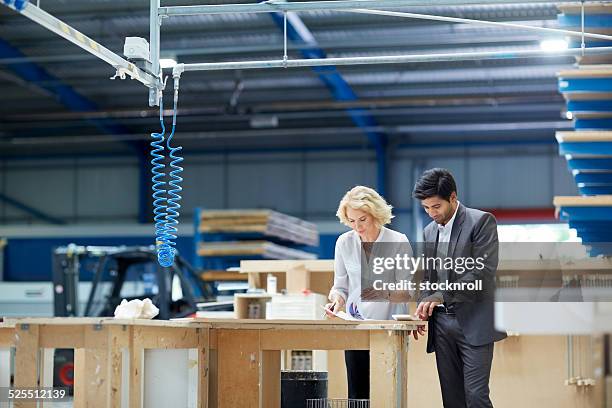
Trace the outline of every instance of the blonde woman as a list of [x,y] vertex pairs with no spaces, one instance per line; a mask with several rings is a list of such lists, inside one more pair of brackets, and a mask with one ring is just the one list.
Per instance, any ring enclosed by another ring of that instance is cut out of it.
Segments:
[[[405,303],[394,303],[406,298],[406,293],[391,293],[387,291],[377,291],[372,288],[362,288],[362,267],[364,259],[368,262],[378,243],[401,243],[397,247],[410,248],[406,235],[385,227],[393,219],[392,208],[374,189],[364,186],[356,186],[346,193],[340,202],[336,215],[344,225],[352,229],[341,235],[336,241],[334,263],[334,284],[329,294],[330,302],[325,307],[335,313],[346,308],[346,312],[357,318],[383,320],[391,320],[394,313],[408,313]],[[345,351],[348,385],[348,397],[352,399],[369,399],[369,351]],[[389,253],[389,245],[383,252]]]

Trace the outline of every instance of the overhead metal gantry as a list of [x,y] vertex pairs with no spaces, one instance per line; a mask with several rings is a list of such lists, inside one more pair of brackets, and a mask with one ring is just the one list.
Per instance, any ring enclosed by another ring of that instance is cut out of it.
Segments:
[[582,37],[582,47],[552,52],[529,49],[525,50],[457,53],[423,54],[359,57],[329,58],[289,59],[287,55],[286,31],[282,58],[274,60],[207,63],[177,64],[173,70],[173,78],[179,78],[185,71],[205,71],[328,66],[382,64],[420,63],[425,62],[523,58],[594,55],[612,54],[612,47],[585,48],[583,38],[594,38],[612,41],[612,36],[602,34],[585,32],[584,27],[579,32],[575,31],[508,23],[467,19],[421,14],[386,11],[379,9],[421,6],[448,5],[531,3],[559,3],[554,1],[512,0],[469,0],[465,1],[441,0],[353,0],[290,2],[283,0],[269,0],[260,3],[159,7],[156,15],[163,17],[211,14],[244,13],[282,13],[286,16],[288,12],[329,11],[348,12],[459,23],[494,26],[566,35],[576,37]]
[[[510,23],[462,19],[411,13],[388,12],[380,9],[389,9],[407,7],[441,5],[558,3],[558,1],[526,0],[413,0],[352,0],[289,2],[282,0],[271,0],[257,3],[237,4],[224,4],[162,7],[159,0],[150,0],[150,54],[151,70],[147,72],[109,50],[89,37],[31,3],[24,0],[4,0],[4,4],[111,65],[118,71],[115,77],[125,78],[127,76],[140,82],[149,88],[149,106],[158,106],[164,86],[161,70],[159,64],[161,26],[164,18],[190,15],[244,13],[281,13],[285,15],[290,12],[327,11],[354,12],[462,23],[492,25],[517,29],[534,30],[549,34],[553,33],[612,40],[612,36],[600,34],[555,29],[522,25]],[[375,64],[395,64],[440,61],[453,61],[542,57],[593,55],[612,54],[612,47],[574,48],[552,53],[541,50],[526,49],[509,52],[505,51],[378,56],[367,57],[292,59],[287,57],[286,32],[282,57],[276,60],[211,63],[177,64],[174,68],[175,88],[183,72],[192,71],[280,68]]]
[[326,1],[301,1],[269,0],[264,2],[245,4],[225,4],[163,7],[159,8],[159,16],[171,16],[207,14],[250,13],[293,12],[318,11],[343,11],[355,9],[380,9],[422,6],[489,4],[545,3],[554,4],[560,1],[520,0],[415,0],[348,0]]

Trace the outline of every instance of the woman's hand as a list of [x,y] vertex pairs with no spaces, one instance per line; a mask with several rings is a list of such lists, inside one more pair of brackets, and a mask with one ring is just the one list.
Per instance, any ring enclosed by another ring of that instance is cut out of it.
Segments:
[[334,313],[336,313],[343,309],[345,305],[345,301],[343,297],[337,294],[333,294],[330,298],[331,302],[326,304],[325,306],[326,312],[326,316],[329,317],[333,317],[335,316],[328,311],[330,311]]

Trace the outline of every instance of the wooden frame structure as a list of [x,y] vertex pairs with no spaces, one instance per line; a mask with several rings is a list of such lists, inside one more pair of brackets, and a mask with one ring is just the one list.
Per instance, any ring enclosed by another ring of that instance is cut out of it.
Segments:
[[[126,405],[124,385],[129,384],[129,407],[142,408],[144,399],[143,381],[145,370],[143,358],[145,349],[197,349],[197,394],[196,407],[227,408],[239,406],[243,408],[269,408],[280,407],[280,382],[281,350],[292,349],[337,350],[370,350],[372,406],[383,408],[406,408],[407,394],[407,335],[418,323],[383,321],[349,322],[338,320],[327,321],[204,319],[187,319],[174,321],[119,320],[106,318],[27,318],[10,320],[0,327],[0,346],[15,346],[14,387],[33,388],[38,387],[38,374],[41,370],[40,349],[75,348],[75,407],[121,407]],[[34,402],[18,402],[15,407],[36,407]]]

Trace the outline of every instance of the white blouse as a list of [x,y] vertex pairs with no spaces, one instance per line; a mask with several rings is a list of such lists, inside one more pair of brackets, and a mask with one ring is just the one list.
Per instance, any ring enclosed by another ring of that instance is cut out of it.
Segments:
[[[402,314],[407,313],[407,305],[385,301],[366,302],[361,300],[362,242],[357,232],[351,230],[339,236],[336,242],[334,262],[334,284],[329,295],[331,299],[331,294],[338,293],[345,301],[347,314],[351,303],[355,305],[364,319],[391,320],[393,314]],[[376,254],[376,242],[387,242],[410,243],[406,235],[387,228],[383,226],[374,244],[372,254]],[[410,279],[410,274],[406,272],[405,279]]]

